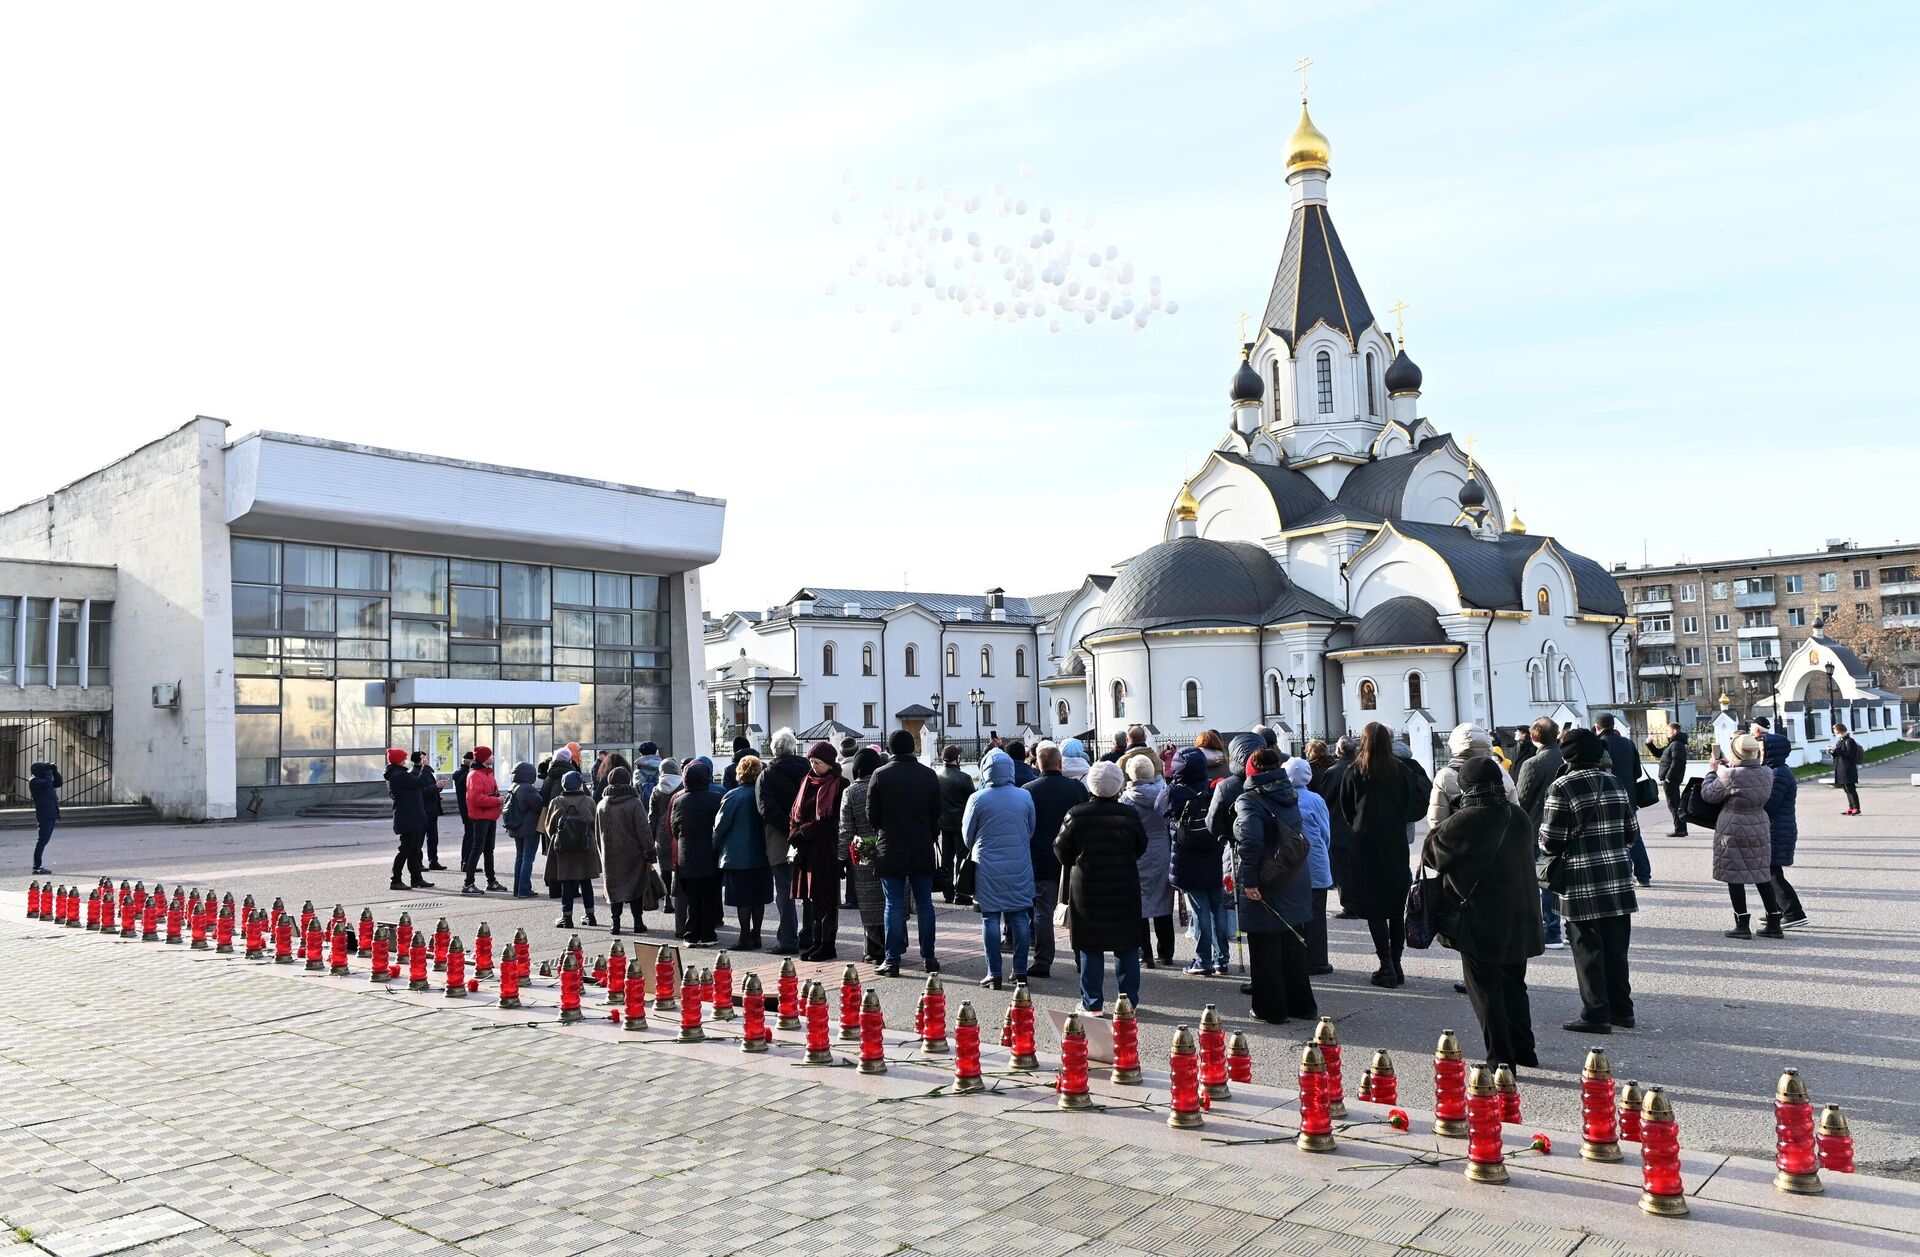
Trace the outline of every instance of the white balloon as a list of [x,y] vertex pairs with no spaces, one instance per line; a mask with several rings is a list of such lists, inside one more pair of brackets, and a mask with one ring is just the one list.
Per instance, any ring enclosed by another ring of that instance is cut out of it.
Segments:
[[1052,212],[1049,206],[1040,206],[1038,213],[1039,221],[1046,223],[1050,222],[1052,217]]
[[984,250],[976,247],[972,252],[971,257],[974,262],[978,263],[984,261]]
[[896,333],[902,331],[902,321],[898,318],[894,318],[890,323],[890,331]]
[[969,231],[967,235],[967,243],[971,246],[978,247],[981,243],[981,238],[978,231]]
[[1058,333],[1061,329],[1061,325],[1060,321],[1056,319],[1049,322],[1049,332]]
[[1105,250],[1104,255],[1107,260],[1112,260],[1116,258],[1118,254],[1117,246],[1108,245]]
[[1148,318],[1147,311],[1143,310],[1134,315],[1133,323],[1136,328],[1142,329],[1147,326]]
[[1170,315],[1178,314],[1179,305],[1177,301],[1170,300],[1165,303],[1164,312]]
[[1081,285],[1079,281],[1075,280],[1067,285],[1067,291],[1070,296],[1078,296],[1081,290]]
[[842,181],[843,185],[850,185],[853,180],[853,171],[847,170],[842,173]]
[[868,264],[868,255],[864,253],[856,255],[855,266],[863,268]]
[[1028,304],[1023,301],[1015,303],[1014,309],[1016,313],[1021,316],[1025,315],[1028,309]]
[[1034,302],[1032,309],[1035,317],[1044,317],[1046,310],[1046,305],[1044,301]]
[[1023,198],[1015,203],[1015,212],[1023,216],[1027,211],[1027,203]]
[[939,239],[943,242],[950,241],[953,237],[954,233],[952,227],[942,227]]
[[1031,177],[1034,169],[1032,165],[1028,164],[1024,164],[1019,167],[1019,172],[1022,177]]
[[946,211],[945,206],[936,206],[933,211],[933,217],[937,220],[944,218]]
[[855,202],[859,201],[861,196],[861,190],[858,188],[852,188],[848,194],[848,199]]
[[927,185],[927,181],[924,176],[916,176],[914,180],[914,186],[916,190],[924,190]]
[[1090,325],[1096,322],[1096,312],[1092,310],[1088,310],[1084,312],[1083,318],[1085,323]]
[[902,176],[896,176],[894,180],[894,186],[896,190],[901,190],[905,188],[906,184],[906,179]]
[[864,300],[855,303],[854,309],[856,314],[864,314],[867,308],[867,304]]
[[836,281],[828,281],[825,287],[825,291],[826,295],[831,296],[836,295],[838,286]]
[[927,288],[932,288],[936,287],[936,279],[931,273],[925,277],[924,284]]
[[921,303],[916,301],[910,304],[910,314],[915,315],[920,315],[922,308]]
[[1036,234],[1029,237],[1029,250],[1038,250],[1043,245],[1043,240],[1040,235]]
[[838,224],[843,221],[844,213],[841,209],[835,209],[832,213],[831,218],[834,223]]
[[999,197],[1003,194],[1003,186],[997,182],[991,185],[990,191],[992,196]]
[[1007,308],[1005,302],[995,302],[992,307],[995,315],[998,316],[1003,314]]
[[1055,233],[1050,227],[1042,233],[1041,238],[1044,243],[1051,244],[1055,238]]
[[1101,262],[1100,254],[1095,253],[1088,255],[1088,266],[1098,268]]

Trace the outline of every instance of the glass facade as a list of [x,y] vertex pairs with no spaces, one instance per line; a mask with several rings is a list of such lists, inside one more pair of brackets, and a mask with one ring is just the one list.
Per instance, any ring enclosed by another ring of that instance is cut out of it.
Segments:
[[[111,684],[109,666],[113,602],[105,600],[88,602],[60,599],[55,617],[55,599],[15,596],[0,590],[0,683],[17,685],[104,686]],[[83,650],[83,626],[87,632]]]
[[[237,537],[232,541],[237,765],[240,787],[378,781],[388,746],[430,751],[445,773],[474,745],[491,745],[506,771],[519,759],[536,760],[567,741],[628,754],[642,741],[671,742],[668,579],[449,557],[331,547]],[[564,708],[384,708],[367,703],[367,682],[411,677],[578,682],[581,702]]]

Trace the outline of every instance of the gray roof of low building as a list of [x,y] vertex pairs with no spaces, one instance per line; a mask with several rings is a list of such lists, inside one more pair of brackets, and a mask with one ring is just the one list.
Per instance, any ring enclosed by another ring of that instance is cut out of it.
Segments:
[[1434,608],[1422,598],[1402,596],[1387,600],[1361,616],[1352,644],[1354,649],[1400,646],[1446,645],[1450,640],[1440,625]]
[[1039,620],[1051,619],[1079,590],[1079,586],[1072,589],[1026,598],[1029,613]]
[[1284,527],[1292,528],[1297,520],[1312,514],[1325,506],[1328,500],[1324,492],[1304,473],[1282,465],[1261,463],[1237,451],[1220,451],[1219,455],[1224,461],[1252,472],[1262,483],[1270,494]]
[[864,738],[868,736],[865,731],[848,726],[835,719],[823,721],[805,730],[798,732],[795,736],[803,743],[825,740],[836,742],[836,750],[839,739],[850,736],[857,738]]
[[1179,537],[1154,546],[1135,557],[1111,588],[1103,605],[1100,632],[1176,627],[1217,627],[1248,626],[1301,618],[1337,618],[1338,612],[1323,600],[1292,583],[1270,553],[1254,543]]
[[[944,620],[956,620],[958,610],[968,610],[973,622],[990,623],[986,596],[919,591],[896,591],[807,586],[801,591],[814,595],[816,618],[845,618],[844,607],[850,603],[856,606],[856,618],[877,619],[901,606],[910,604],[922,607]],[[1008,595],[1002,597],[1007,623],[1034,624],[1047,617],[1032,610],[1030,599]],[[767,620],[784,620],[791,617],[791,598],[788,603],[770,608],[764,613]]]
[[1262,324],[1285,338],[1290,347],[1297,344],[1300,335],[1323,321],[1352,341],[1374,321],[1366,299],[1324,205],[1301,205],[1294,210]]
[[[1395,520],[1392,526],[1404,535],[1431,547],[1447,565],[1467,606],[1483,609],[1524,609],[1527,603],[1523,586],[1525,561],[1552,538],[1534,534],[1504,533],[1494,540],[1484,540],[1463,527]],[[1556,544],[1555,549],[1566,559],[1578,590],[1578,610],[1589,614],[1623,616],[1627,613],[1626,601],[1613,577],[1598,563]]]

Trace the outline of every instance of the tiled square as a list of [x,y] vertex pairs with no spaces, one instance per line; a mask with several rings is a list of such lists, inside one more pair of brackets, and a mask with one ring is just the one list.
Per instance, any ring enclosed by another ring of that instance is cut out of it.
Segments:
[[1024,1220],[1089,1237],[1103,1236],[1149,1208],[1167,1203],[1164,1197],[1122,1185],[1066,1175],[1001,1208],[1002,1216]]
[[[985,1257],[1059,1257],[1084,1243],[1085,1237],[1071,1232],[1001,1215],[988,1215],[950,1228],[921,1242],[921,1246],[929,1253],[970,1253]],[[1184,1252],[1179,1249],[1169,1249],[1167,1253]]]
[[1395,1244],[1405,1245],[1447,1211],[1444,1207],[1376,1192],[1337,1186],[1329,1186],[1286,1215],[1286,1221],[1328,1231]]
[[1584,1231],[1546,1227],[1540,1224],[1490,1218],[1463,1210],[1450,1210],[1418,1233],[1411,1243],[1422,1250],[1449,1257],[1567,1257],[1588,1237]]
[[1202,1257],[1226,1257],[1269,1226],[1268,1219],[1184,1200],[1171,1200],[1159,1207],[1143,1212],[1111,1231],[1106,1237],[1119,1243],[1153,1252],[1177,1252]]

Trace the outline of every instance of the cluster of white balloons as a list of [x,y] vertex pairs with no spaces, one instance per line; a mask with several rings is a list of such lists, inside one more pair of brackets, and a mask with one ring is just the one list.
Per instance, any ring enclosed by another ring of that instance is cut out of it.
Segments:
[[[1123,324],[1144,331],[1155,316],[1178,314],[1179,302],[1165,297],[1160,276],[1141,277],[1115,244],[1085,243],[1095,227],[1095,215],[1032,202],[997,182],[986,192],[932,191],[925,176],[893,178],[894,200],[880,209],[877,223],[856,221],[863,192],[850,170],[840,177],[848,205],[832,212],[833,223],[856,231],[875,230],[871,249],[862,247],[850,259],[847,270],[849,296],[862,284],[893,291],[853,297],[854,314],[885,313],[891,332],[902,332],[905,318],[919,316],[932,303],[1010,323],[1032,320],[1058,334],[1068,322]],[[840,280],[824,285],[828,297],[841,295]],[[1033,167],[1022,165],[1021,178],[1032,177]]]

